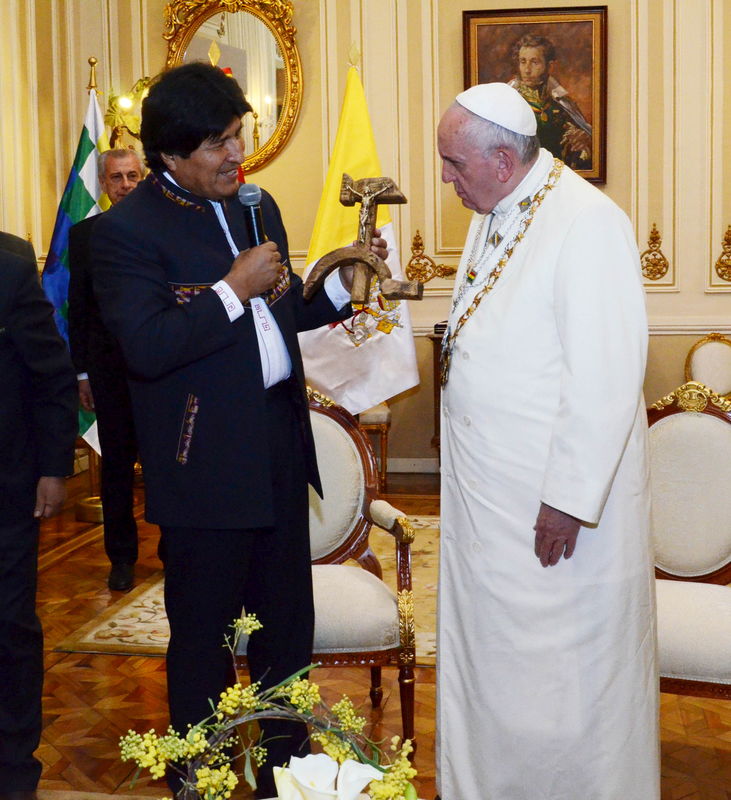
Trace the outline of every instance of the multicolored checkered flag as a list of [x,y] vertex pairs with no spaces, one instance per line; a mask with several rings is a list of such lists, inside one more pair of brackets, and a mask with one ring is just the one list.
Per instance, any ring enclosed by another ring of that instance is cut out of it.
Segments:
[[[72,225],[109,208],[109,200],[100,187],[97,175],[97,160],[100,153],[110,148],[95,90],[91,89],[89,93],[89,103],[74,161],[60,203],[42,278],[44,291],[55,308],[55,321],[61,335],[68,343],[68,291],[69,279],[68,246],[69,230]],[[80,411],[80,435],[99,453],[99,447],[95,415]]]

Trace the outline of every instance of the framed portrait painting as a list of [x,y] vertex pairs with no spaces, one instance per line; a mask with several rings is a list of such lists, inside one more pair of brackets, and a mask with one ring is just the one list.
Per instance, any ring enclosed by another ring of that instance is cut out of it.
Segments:
[[517,10],[463,11],[465,89],[476,84],[496,81],[509,83],[527,100],[536,115],[540,144],[591,182],[602,183],[606,180],[606,69],[607,6]]

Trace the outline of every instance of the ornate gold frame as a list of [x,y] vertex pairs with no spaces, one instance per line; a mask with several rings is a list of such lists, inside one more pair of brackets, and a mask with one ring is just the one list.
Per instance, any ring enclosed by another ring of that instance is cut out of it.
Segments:
[[183,55],[198,28],[204,21],[218,13],[244,11],[250,13],[266,25],[275,38],[285,63],[286,81],[282,111],[273,134],[265,144],[245,159],[243,166],[246,172],[253,172],[263,167],[280,152],[291,135],[301,107],[303,88],[301,63],[295,39],[296,29],[292,23],[293,9],[292,0],[171,0],[164,9],[164,30],[163,37],[168,43],[166,69],[181,64]]

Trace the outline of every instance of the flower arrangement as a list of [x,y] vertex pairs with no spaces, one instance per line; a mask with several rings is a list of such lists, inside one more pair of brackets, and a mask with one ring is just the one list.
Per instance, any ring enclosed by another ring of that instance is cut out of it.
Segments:
[[[179,800],[223,800],[230,797],[241,775],[252,788],[256,787],[253,766],[262,764],[266,758],[266,742],[241,736],[241,728],[262,719],[282,719],[308,723],[310,730],[310,740],[321,747],[323,753],[302,758],[293,757],[288,767],[274,767],[274,775],[279,800],[356,800],[369,797],[373,800],[416,800],[417,794],[411,780],[416,774],[408,758],[413,749],[408,739],[399,746],[398,736],[392,739],[390,759],[363,734],[367,720],[357,715],[350,699],[346,696],[330,708],[321,699],[318,685],[304,677],[316,664],[301,670],[275,686],[262,690],[258,682],[244,687],[239,682],[223,691],[210,716],[180,735],[171,728],[160,736],[153,729],[142,734],[131,731],[120,739],[121,759],[135,761],[139,771],[146,769],[156,778],[163,778],[169,765],[184,777],[184,785],[178,795]],[[233,623],[234,635],[225,641],[233,656],[240,635],[253,633],[262,627],[254,615],[246,615]],[[367,786],[369,795],[360,794]]]

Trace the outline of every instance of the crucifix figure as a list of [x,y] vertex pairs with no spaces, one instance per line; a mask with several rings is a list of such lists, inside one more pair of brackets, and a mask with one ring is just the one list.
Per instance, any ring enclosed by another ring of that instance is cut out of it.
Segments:
[[317,291],[329,273],[341,266],[354,264],[353,285],[351,292],[351,302],[361,305],[369,303],[370,285],[373,273],[379,278],[382,295],[387,299],[421,299],[423,294],[423,284],[411,281],[398,281],[392,278],[390,270],[384,261],[369,249],[374,232],[378,205],[384,203],[405,203],[406,199],[392,179],[384,177],[366,178],[354,182],[348,174],[343,174],[340,193],[340,202],[347,207],[360,203],[357,241],[352,245],[334,250],[320,258],[311,271],[304,286],[304,296],[306,300]]

